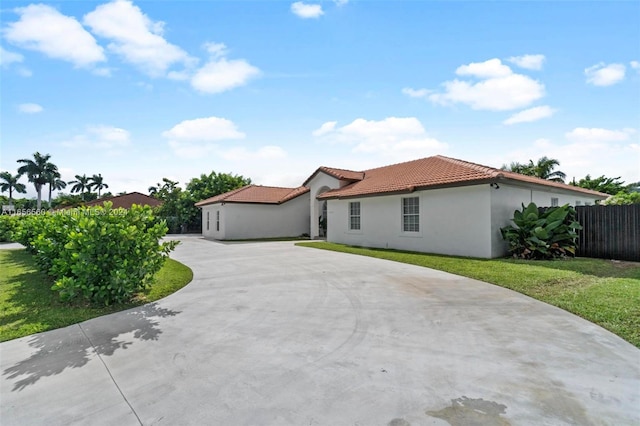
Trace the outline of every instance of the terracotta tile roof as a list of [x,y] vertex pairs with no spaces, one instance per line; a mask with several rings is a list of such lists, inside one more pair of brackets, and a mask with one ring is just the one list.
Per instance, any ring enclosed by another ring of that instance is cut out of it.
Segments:
[[347,181],[358,181],[364,179],[364,172],[359,171],[355,171],[343,169],[320,166],[303,184],[303,186],[307,186],[308,182],[314,178],[319,172],[323,172],[340,180]]
[[223,202],[227,203],[248,203],[271,204],[281,204],[299,196],[309,191],[308,187],[303,186],[296,188],[288,188],[253,185],[248,185],[201,201],[195,204],[198,208],[206,205]]
[[89,207],[98,206],[102,206],[105,201],[109,201],[113,203],[112,208],[122,208],[129,209],[133,204],[142,205],[142,206],[147,205],[154,207],[161,205],[161,201],[144,194],[137,192],[131,192],[131,193],[110,197],[98,199],[84,203],[84,206]]
[[401,192],[412,192],[419,189],[453,186],[461,186],[486,182],[514,181],[540,185],[606,198],[607,194],[559,183],[506,171],[443,156],[434,156],[407,162],[391,165],[364,171],[362,180],[350,184],[341,188],[328,191],[318,196],[319,199],[343,198]]

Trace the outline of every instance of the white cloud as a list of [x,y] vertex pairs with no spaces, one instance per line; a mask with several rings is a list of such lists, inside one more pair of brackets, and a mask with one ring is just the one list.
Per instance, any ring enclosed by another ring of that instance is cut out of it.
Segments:
[[350,0],[333,0],[335,4],[339,7],[346,5],[349,1]]
[[228,119],[211,116],[213,117],[208,117],[182,121],[169,130],[162,133],[162,136],[174,141],[192,141],[207,142],[234,139],[241,139],[245,137],[245,134],[239,131],[234,123]]
[[631,68],[637,70],[639,73],[640,71],[640,62],[638,61],[630,61],[630,64]]
[[164,23],[160,21],[153,21],[131,2],[126,0],[117,0],[99,6],[93,11],[84,16],[83,22],[90,27],[94,34],[111,40],[108,49],[151,76],[163,76],[170,67],[176,64],[190,66],[196,61],[179,47],[168,42],[163,38]]
[[324,135],[331,132],[335,129],[337,122],[338,121],[329,121],[331,122],[326,122],[322,124],[320,128],[316,129],[312,134],[317,137]]
[[71,148],[78,148],[83,147],[96,148],[114,151],[116,153],[118,149],[128,147],[131,141],[130,132],[124,129],[112,126],[102,125],[96,125],[92,126],[87,126],[86,131],[73,137],[69,140],[62,142],[63,146]]
[[602,62],[584,70],[587,79],[587,83],[597,86],[608,86],[616,84],[624,79],[626,69],[623,64],[611,64],[607,65]]
[[565,136],[568,140],[576,142],[619,142],[628,140],[630,136],[636,132],[636,130],[631,128],[627,128],[620,130],[612,130],[601,128],[576,128],[571,131],[566,133]]
[[318,18],[324,14],[323,10],[321,5],[315,4],[307,4],[303,2],[299,1],[291,4],[291,10],[294,14],[303,19]]
[[574,177],[578,180],[589,174],[593,177],[604,175],[610,177],[623,176],[623,180],[630,182],[640,180],[640,151],[637,139],[631,136],[637,133],[635,129],[612,130],[596,128],[577,128],[565,134],[566,141],[555,142],[549,139],[539,139],[529,145],[510,152],[506,151],[503,156],[495,161],[495,165],[508,164],[514,160],[523,163],[545,156],[560,160],[560,165],[557,169],[567,173],[567,181],[571,181]]
[[505,65],[498,59],[492,59],[481,63],[473,63],[459,67],[455,72],[459,75],[467,75],[482,79],[477,82],[454,79],[443,83],[445,89],[444,93],[434,93],[428,96],[432,102],[444,105],[459,103],[465,104],[476,110],[492,110],[496,111],[509,110],[526,107],[535,101],[543,97],[546,91],[543,84],[524,75],[513,73],[509,67]]
[[25,103],[18,106],[18,110],[23,113],[32,114],[38,113],[43,111],[43,107],[41,105],[34,103]]
[[18,53],[12,52],[6,50],[0,46],[0,66],[4,67],[8,67],[11,63],[19,63],[23,62],[24,56]]
[[260,70],[244,60],[228,60],[225,58],[213,58],[196,72],[191,79],[191,84],[193,88],[201,92],[213,94],[223,92],[246,84],[251,79],[260,75]]
[[488,78],[505,77],[512,74],[512,70],[507,66],[503,64],[500,59],[495,58],[479,63],[471,63],[467,65],[462,65],[456,69],[456,74],[463,76],[474,76],[480,78]]
[[342,127],[336,127],[336,122],[328,122],[312,133],[325,141],[332,143],[342,143],[352,146],[352,152],[379,155],[387,159],[405,160],[428,156],[446,149],[446,144],[428,136],[424,128],[418,119],[414,117],[399,118],[395,117],[389,117],[379,121],[369,120],[360,118]]
[[426,98],[432,91],[427,89],[423,89],[403,88],[402,93],[410,97],[415,98]]
[[509,62],[514,63],[517,67],[533,70],[541,70],[545,60],[545,56],[541,54],[536,54],[534,55],[529,55],[517,56],[511,57],[507,59]]
[[540,106],[521,111],[513,115],[503,122],[503,124],[508,125],[525,122],[530,122],[537,121],[541,119],[551,117],[555,113],[554,109],[548,106]]
[[75,18],[63,15],[51,6],[40,4],[34,4],[14,10],[20,15],[20,21],[9,23],[3,32],[6,40],[20,47],[41,52],[50,57],[67,61],[72,63],[77,67],[87,67],[106,60],[102,47],[98,45],[93,36],[83,28]]

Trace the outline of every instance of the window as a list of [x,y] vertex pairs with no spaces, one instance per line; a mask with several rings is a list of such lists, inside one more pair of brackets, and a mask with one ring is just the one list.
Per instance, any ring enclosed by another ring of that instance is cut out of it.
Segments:
[[206,228],[207,232],[209,229],[209,225],[210,213],[211,212],[207,211],[206,220]]
[[579,206],[583,203],[579,200],[576,200],[575,202],[575,206]]
[[220,231],[220,210],[216,211],[216,231]]
[[349,202],[349,230],[361,230],[361,209],[360,202]]
[[551,206],[554,207],[558,206],[559,204],[559,199],[555,197],[552,197],[551,200]]
[[588,206],[592,205],[592,203],[588,201],[584,203],[586,204],[584,205]]
[[419,232],[419,197],[414,197],[410,198],[402,198],[403,232]]

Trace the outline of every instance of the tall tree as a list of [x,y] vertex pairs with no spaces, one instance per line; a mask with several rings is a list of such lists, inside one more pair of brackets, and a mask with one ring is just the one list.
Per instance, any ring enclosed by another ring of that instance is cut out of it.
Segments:
[[592,179],[590,175],[586,175],[586,177],[581,179],[577,182],[574,180],[570,183],[571,185],[593,190],[613,195],[617,194],[622,191],[627,191],[623,181],[620,181],[620,177],[608,178],[603,175],[599,177]]
[[14,176],[10,172],[6,171],[1,173],[0,174],[0,179],[4,180],[0,184],[0,188],[1,192],[9,191],[9,204],[13,204],[13,200],[12,195],[14,190],[18,193],[26,193],[26,186],[19,182],[20,175],[18,174]]
[[58,170],[57,166],[48,160],[52,157],[48,154],[43,155],[36,151],[33,155],[34,159],[20,159],[16,162],[24,164],[17,169],[19,176],[27,175],[29,181],[33,183],[37,193],[37,209],[41,209],[41,202],[42,196],[41,191],[43,186],[49,182],[49,177],[52,173],[56,173]]
[[563,182],[566,177],[566,174],[559,170],[555,170],[556,166],[560,165],[559,160],[550,158],[543,156],[535,163],[530,159],[528,164],[523,164],[516,162],[512,162],[509,166],[503,165],[501,169],[539,178],[559,182]]
[[90,190],[90,185],[89,178],[84,174],[82,175],[75,175],[75,180],[69,182],[70,185],[74,185],[71,188],[71,193],[79,192],[83,201],[85,201],[85,193]]
[[97,189],[98,193],[98,198],[100,198],[101,190],[109,187],[105,182],[104,184],[103,178],[101,174],[96,175],[95,173],[91,178],[89,178],[90,182],[88,186],[90,190],[91,189]]
[[61,176],[57,175],[59,176],[53,178],[49,183],[49,206],[51,206],[51,202],[52,192],[55,191],[59,191],[67,187],[67,183],[59,178]]

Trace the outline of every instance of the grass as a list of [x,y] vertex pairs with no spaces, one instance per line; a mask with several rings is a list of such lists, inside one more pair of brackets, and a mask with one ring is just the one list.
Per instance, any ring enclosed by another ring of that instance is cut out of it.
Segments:
[[0,250],[0,317],[0,342],[66,326],[111,313],[120,311],[158,300],[182,288],[192,280],[193,276],[191,269],[175,260],[167,259],[163,267],[156,275],[153,283],[146,291],[139,293],[131,303],[114,305],[107,307],[94,307],[84,303],[64,303],[59,300],[58,294],[50,289],[52,283],[37,267],[33,257],[24,250]]
[[296,245],[368,256],[427,267],[487,282],[516,291],[536,299],[564,309],[601,326],[640,348],[640,262],[617,262],[603,259],[577,258],[568,260],[530,261],[511,259],[477,259],[380,249],[362,248],[324,242],[301,242]]

